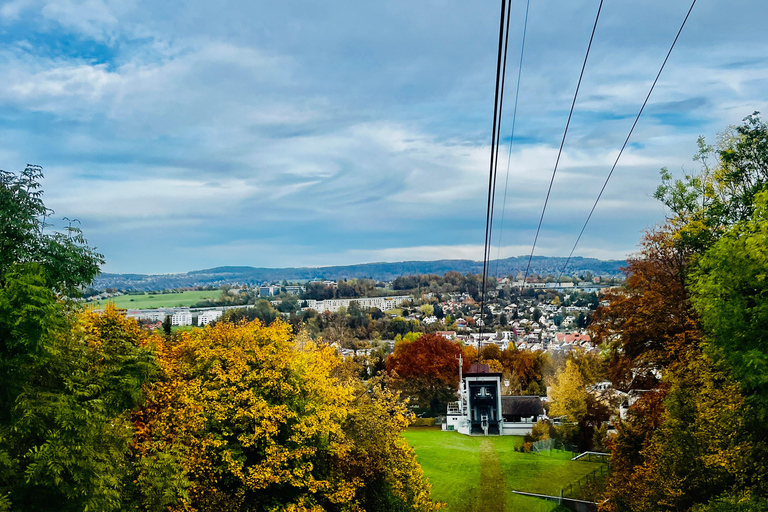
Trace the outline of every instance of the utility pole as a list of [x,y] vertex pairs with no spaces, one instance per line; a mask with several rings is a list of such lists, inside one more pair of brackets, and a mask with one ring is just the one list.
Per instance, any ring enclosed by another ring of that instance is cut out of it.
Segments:
[[460,353],[458,357],[459,363],[459,399],[460,397],[459,404],[459,410],[462,417],[465,413],[464,408],[464,400],[463,377],[463,355]]

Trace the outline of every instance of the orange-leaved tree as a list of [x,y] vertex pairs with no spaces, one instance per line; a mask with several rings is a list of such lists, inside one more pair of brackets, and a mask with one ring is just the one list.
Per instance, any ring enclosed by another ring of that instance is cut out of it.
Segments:
[[597,343],[607,343],[611,348],[632,361],[637,374],[665,367],[683,358],[690,349],[697,350],[701,337],[696,315],[692,307],[686,284],[688,254],[676,241],[676,229],[669,224],[647,232],[641,242],[641,253],[628,261],[626,288],[610,292],[602,298],[611,304],[597,309],[590,328],[595,335]]
[[[447,402],[455,400],[459,382],[459,357],[462,353],[462,347],[457,343],[437,334],[426,334],[413,341],[397,343],[394,352],[387,360],[387,372],[393,377],[396,388],[411,399],[417,413],[433,416],[444,413]],[[464,372],[469,369],[471,361],[464,359]]]

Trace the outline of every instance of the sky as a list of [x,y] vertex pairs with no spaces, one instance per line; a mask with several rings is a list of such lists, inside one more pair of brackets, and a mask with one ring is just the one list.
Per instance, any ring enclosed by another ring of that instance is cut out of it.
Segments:
[[[90,244],[105,255],[105,272],[170,273],[228,265],[283,267],[452,258],[482,260],[499,13],[497,1],[411,0],[284,1],[4,0],[0,8],[0,169],[20,172],[28,162],[45,168],[44,199],[57,218],[77,218]],[[762,21],[768,18],[768,2],[761,0],[699,0],[575,254],[617,260],[635,252],[643,230],[664,220],[666,212],[652,197],[663,165],[679,176],[698,167],[692,159],[699,134],[714,142],[718,133],[768,104],[768,41]],[[688,8],[688,0],[605,1],[535,254],[567,256]],[[494,232],[492,257],[526,255],[530,251],[599,0],[531,0],[514,140],[511,149],[506,204],[502,206],[525,1],[513,0],[496,222],[504,209],[504,230]]]

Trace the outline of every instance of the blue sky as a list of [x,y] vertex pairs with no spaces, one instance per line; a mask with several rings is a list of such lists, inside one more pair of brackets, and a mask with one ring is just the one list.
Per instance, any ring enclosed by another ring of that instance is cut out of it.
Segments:
[[[19,171],[28,162],[45,166],[45,201],[58,215],[78,218],[89,241],[105,254],[107,272],[168,273],[225,265],[306,266],[423,259],[482,258],[498,15],[497,1],[255,1],[13,0],[0,3],[0,168]],[[698,134],[709,138],[756,110],[766,111],[768,84],[768,39],[759,20],[768,19],[768,3],[758,0],[699,0],[690,20],[581,243],[577,255],[619,259],[634,251],[643,229],[664,219],[665,212],[652,198],[662,165],[677,173],[696,166],[691,160]],[[606,0],[536,254],[567,255],[690,2]],[[526,255],[532,242],[598,1],[532,0],[501,252],[502,256]],[[509,83],[514,83],[525,2],[513,1]],[[509,136],[513,87],[508,88],[503,134]]]

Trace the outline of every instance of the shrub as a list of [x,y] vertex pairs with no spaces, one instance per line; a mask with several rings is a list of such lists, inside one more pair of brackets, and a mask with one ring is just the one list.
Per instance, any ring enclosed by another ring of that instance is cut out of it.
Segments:
[[550,439],[555,437],[555,428],[550,421],[546,420],[540,420],[531,428],[531,436],[533,441],[544,440]]

